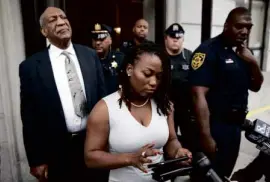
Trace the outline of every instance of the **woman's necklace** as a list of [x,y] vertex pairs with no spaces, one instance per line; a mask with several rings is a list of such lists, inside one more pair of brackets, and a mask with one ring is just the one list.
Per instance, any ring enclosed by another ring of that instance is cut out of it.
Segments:
[[142,105],[138,105],[133,103],[134,102],[130,102],[131,104],[132,105],[138,108],[145,106],[147,104],[149,100],[149,97]]

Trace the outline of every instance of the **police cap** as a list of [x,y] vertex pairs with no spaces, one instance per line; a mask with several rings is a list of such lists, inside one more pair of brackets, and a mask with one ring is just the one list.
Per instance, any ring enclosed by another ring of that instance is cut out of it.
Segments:
[[109,26],[104,24],[100,24],[96,23],[93,28],[91,32],[92,34],[92,38],[94,39],[98,39],[102,40],[111,35],[112,31],[112,28]]
[[183,37],[183,36],[185,32],[183,28],[180,24],[176,23],[175,23],[171,25],[165,30],[165,35],[167,35],[173,38],[179,38]]

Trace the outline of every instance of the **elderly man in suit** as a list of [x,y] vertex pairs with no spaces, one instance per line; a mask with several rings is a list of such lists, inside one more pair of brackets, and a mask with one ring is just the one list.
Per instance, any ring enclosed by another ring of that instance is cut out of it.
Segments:
[[24,143],[30,168],[30,173],[40,181],[74,182],[93,181],[102,181],[103,172],[94,170],[87,169],[84,163],[84,156],[83,152],[84,145],[87,116],[93,107],[105,94],[105,90],[103,74],[100,62],[94,50],[81,45],[72,44],[71,40],[72,30],[69,22],[64,12],[60,9],[54,7],[50,7],[45,10],[40,19],[41,29],[42,34],[49,40],[50,46],[46,49],[31,56],[20,64],[19,71],[21,86],[21,114],[23,125],[23,131]]

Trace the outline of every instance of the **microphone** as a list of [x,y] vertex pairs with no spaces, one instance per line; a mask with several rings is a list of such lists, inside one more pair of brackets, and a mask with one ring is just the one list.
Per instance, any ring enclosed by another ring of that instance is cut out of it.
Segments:
[[245,137],[251,142],[257,145],[256,148],[268,155],[270,155],[270,125],[263,121],[258,119],[254,120],[253,122],[247,119],[246,119],[243,125],[242,124],[242,128],[245,132]]
[[158,181],[166,181],[172,179],[174,177],[180,176],[184,176],[189,175],[193,168],[194,167],[188,166],[186,167],[184,167],[177,169],[167,172],[162,173],[160,174],[156,172],[155,172],[152,174],[153,178],[154,179]]
[[193,168],[189,166],[187,167],[179,168],[179,164],[178,163],[189,159],[189,157],[186,156],[161,162],[158,163],[148,165],[148,168],[151,168],[153,172],[152,175],[153,179],[154,179],[157,181],[166,181],[176,176],[179,176],[188,175],[192,169]]
[[192,166],[185,166],[179,167],[179,165],[174,166],[173,163],[185,160],[189,159],[186,157],[184,157],[163,162],[156,164],[149,165],[150,168],[151,166],[153,171],[152,175],[153,179],[157,180],[158,181],[165,181],[177,176],[183,176],[188,175],[194,170],[198,171],[200,175],[204,176],[210,179],[214,182],[223,182],[223,181],[211,167],[211,165],[210,160],[201,152],[199,152],[194,154]]
[[184,161],[190,159],[186,156],[182,157],[180,157],[178,158],[165,161],[160,162],[158,163],[150,164],[149,163],[148,168],[154,168],[167,166],[166,167],[169,165],[171,165],[175,163]]
[[211,167],[211,165],[210,160],[201,152],[199,152],[195,154],[194,159],[194,165],[201,173],[202,174],[208,178],[212,179],[213,182],[223,182],[223,181]]

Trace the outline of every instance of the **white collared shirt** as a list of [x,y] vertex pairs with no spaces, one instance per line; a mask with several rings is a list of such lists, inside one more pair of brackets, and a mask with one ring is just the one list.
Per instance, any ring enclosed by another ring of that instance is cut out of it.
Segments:
[[66,72],[65,63],[66,56],[61,53],[64,51],[68,52],[75,65],[78,76],[83,89],[84,94],[86,95],[85,92],[84,81],[82,75],[82,74],[78,60],[74,49],[72,44],[65,50],[63,50],[51,44],[49,50],[49,55],[52,67],[54,77],[55,81],[57,87],[61,102],[64,113],[65,118],[68,131],[72,133],[82,130],[86,128],[86,124],[87,116],[83,118],[78,117],[75,113],[72,98],[70,89]]

